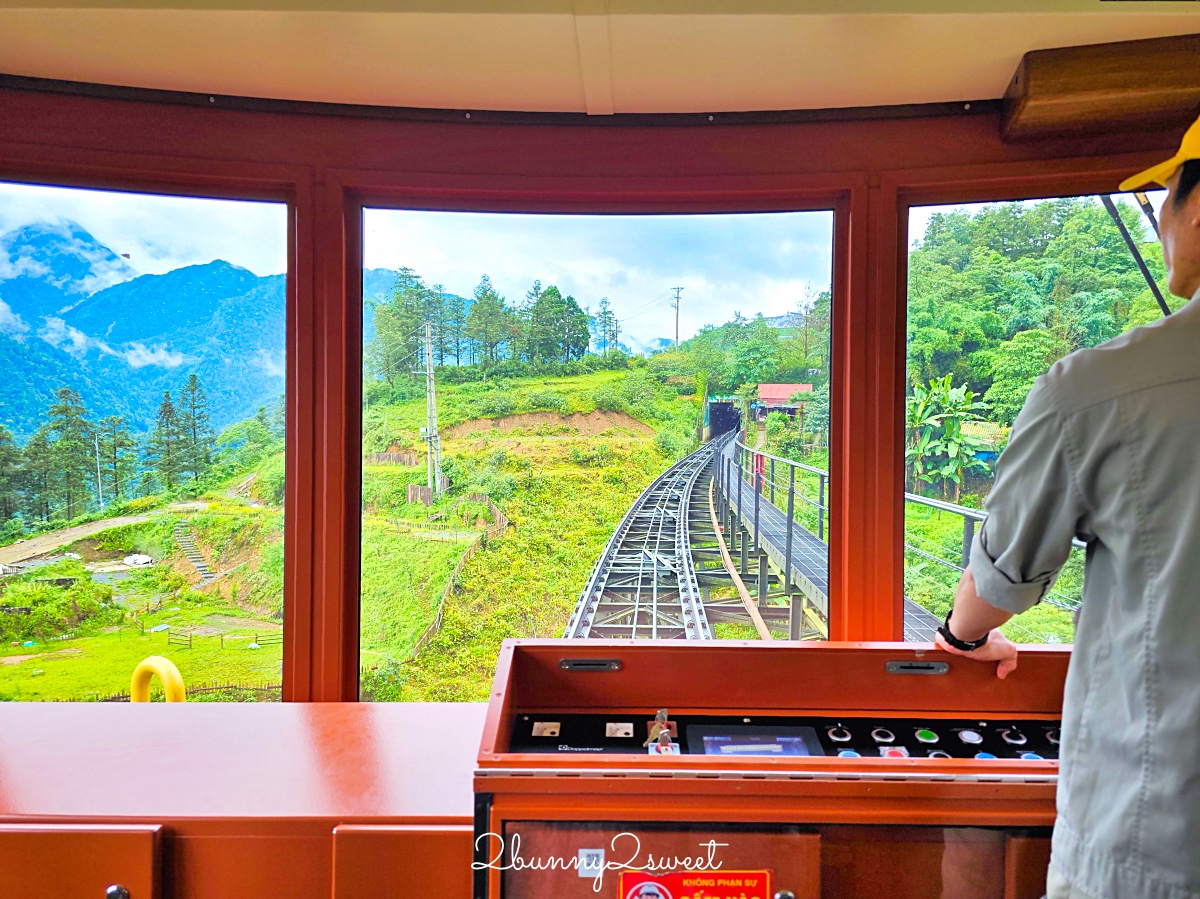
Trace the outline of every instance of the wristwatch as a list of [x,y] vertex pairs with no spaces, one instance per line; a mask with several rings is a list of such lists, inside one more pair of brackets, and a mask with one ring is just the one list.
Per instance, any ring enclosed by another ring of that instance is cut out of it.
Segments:
[[965,652],[971,652],[982,647],[989,641],[990,630],[979,639],[972,641],[965,641],[955,636],[950,629],[952,610],[947,615],[944,623],[936,630],[952,648]]

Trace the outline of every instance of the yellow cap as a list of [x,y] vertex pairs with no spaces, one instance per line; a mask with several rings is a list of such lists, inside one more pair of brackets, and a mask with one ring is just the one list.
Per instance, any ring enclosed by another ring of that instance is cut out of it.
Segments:
[[1198,118],[1185,133],[1177,153],[1167,160],[1123,181],[1118,188],[1123,192],[1154,182],[1165,187],[1167,182],[1179,167],[1187,161],[1200,159],[1200,118]]

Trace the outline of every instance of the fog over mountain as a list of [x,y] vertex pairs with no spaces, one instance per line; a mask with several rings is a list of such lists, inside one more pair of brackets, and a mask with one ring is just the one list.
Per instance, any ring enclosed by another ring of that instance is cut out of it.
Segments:
[[[75,222],[32,223],[0,236],[0,422],[22,438],[35,430],[56,389],[69,386],[79,392],[93,417],[123,413],[137,431],[150,428],[164,389],[175,391],[191,372],[198,374],[209,398],[213,425],[218,428],[252,415],[259,406],[273,404],[284,389],[285,355],[285,275],[260,276],[222,260],[180,268],[163,274],[139,275],[119,256]],[[364,292],[369,299],[390,292],[395,274],[386,270],[364,271]]]

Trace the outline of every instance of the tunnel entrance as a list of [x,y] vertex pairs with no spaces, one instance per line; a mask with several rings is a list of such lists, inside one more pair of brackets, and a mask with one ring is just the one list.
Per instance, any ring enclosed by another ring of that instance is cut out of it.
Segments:
[[713,399],[709,401],[706,417],[705,439],[712,439],[738,427],[740,416],[734,400],[723,400]]

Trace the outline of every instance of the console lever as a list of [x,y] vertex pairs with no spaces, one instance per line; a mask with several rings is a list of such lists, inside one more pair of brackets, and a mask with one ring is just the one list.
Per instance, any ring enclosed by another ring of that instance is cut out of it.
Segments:
[[668,723],[669,714],[666,708],[659,710],[656,714],[654,722],[650,729],[648,737],[643,746],[648,747],[655,742],[662,743],[661,737],[665,734],[666,738],[666,743],[670,744],[670,729]]

